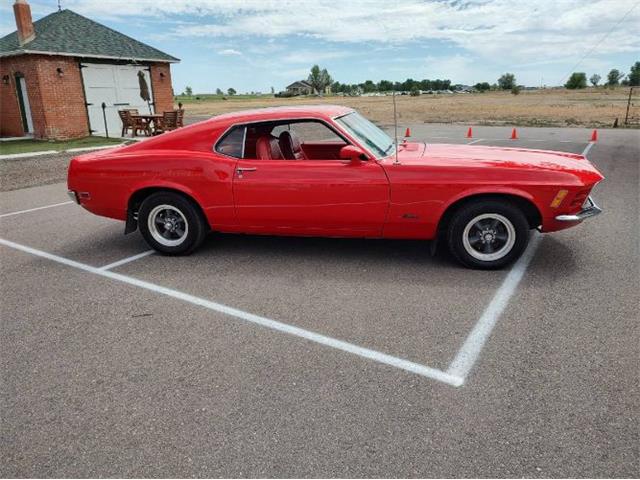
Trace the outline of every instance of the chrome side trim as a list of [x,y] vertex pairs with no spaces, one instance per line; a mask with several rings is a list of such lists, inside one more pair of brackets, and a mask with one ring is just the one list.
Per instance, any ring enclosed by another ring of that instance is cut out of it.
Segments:
[[596,205],[591,196],[588,196],[587,200],[583,206],[582,210],[576,214],[566,215],[560,215],[555,217],[556,221],[567,222],[581,221],[599,214],[603,211]]

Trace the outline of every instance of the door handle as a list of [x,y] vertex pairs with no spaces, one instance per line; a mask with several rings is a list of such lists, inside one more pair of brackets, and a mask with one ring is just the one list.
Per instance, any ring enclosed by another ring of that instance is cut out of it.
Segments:
[[257,168],[255,167],[239,167],[236,169],[237,175],[238,173],[238,178],[242,178],[244,172],[252,172],[257,170]]

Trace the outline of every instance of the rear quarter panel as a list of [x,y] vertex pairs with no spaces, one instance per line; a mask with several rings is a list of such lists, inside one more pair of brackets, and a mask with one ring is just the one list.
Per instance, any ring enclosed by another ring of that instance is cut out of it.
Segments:
[[182,150],[145,149],[129,151],[85,159],[80,158],[72,161],[69,172],[69,188],[79,192],[89,192],[90,199],[81,201],[82,206],[93,213],[125,221],[129,199],[136,191],[150,187],[174,189],[189,195],[202,207],[210,224],[235,224],[232,191],[232,182],[235,160],[209,152]]

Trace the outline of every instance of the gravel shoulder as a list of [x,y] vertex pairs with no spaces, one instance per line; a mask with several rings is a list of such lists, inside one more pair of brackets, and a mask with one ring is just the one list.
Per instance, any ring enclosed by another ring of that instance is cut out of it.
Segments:
[[13,159],[0,159],[0,191],[8,191],[26,188],[36,186],[64,182],[66,178],[68,165],[70,161],[78,153],[58,153],[60,154],[45,155]]

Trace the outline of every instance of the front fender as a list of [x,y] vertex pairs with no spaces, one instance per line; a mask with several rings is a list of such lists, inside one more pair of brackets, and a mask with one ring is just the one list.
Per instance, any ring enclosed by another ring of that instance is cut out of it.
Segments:
[[542,213],[541,207],[532,194],[525,190],[513,187],[480,186],[463,190],[452,197],[446,202],[442,204],[439,213],[440,218],[451,206],[460,201],[470,197],[482,195],[510,195],[522,198],[532,203]]

